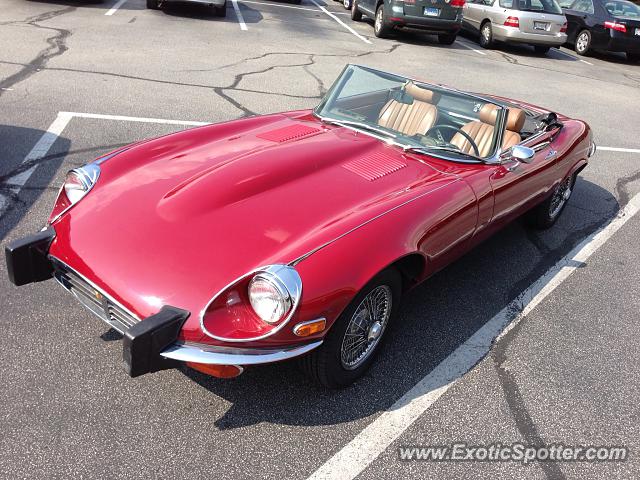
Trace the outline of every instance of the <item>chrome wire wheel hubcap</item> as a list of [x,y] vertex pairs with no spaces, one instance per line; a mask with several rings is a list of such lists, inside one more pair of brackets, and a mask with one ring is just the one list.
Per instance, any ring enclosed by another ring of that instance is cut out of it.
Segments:
[[552,197],[549,215],[552,219],[559,213],[569,198],[571,194],[572,190],[572,180],[570,176],[557,188]]
[[364,363],[371,355],[382,337],[390,316],[392,305],[392,292],[390,287],[386,285],[381,285],[372,290],[357,307],[350,321],[344,336],[341,348],[341,362],[343,367],[348,370],[354,370]]
[[485,42],[488,43],[490,38],[490,27],[487,25],[485,25],[482,30],[482,35],[484,39]]

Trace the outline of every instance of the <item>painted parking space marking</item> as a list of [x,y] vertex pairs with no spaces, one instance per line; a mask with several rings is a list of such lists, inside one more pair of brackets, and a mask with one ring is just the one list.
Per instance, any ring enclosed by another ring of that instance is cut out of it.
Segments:
[[117,10],[129,0],[117,0],[117,2],[103,15],[107,16],[111,16],[116,13]]
[[585,60],[579,58],[573,55],[563,51],[559,49],[555,49],[551,50],[553,51],[571,59],[580,61],[580,62],[593,66],[593,64]]
[[455,43],[475,52],[476,53],[481,55],[486,56],[486,53],[471,46],[457,39],[455,42]]
[[[277,3],[273,3],[265,2],[254,0],[240,0],[240,3],[247,4],[251,4],[262,5],[271,7],[293,9],[298,10],[302,10],[314,12],[318,12],[319,11],[315,8],[308,7],[296,5],[289,5]],[[333,14],[338,15],[350,15],[350,12],[335,12],[334,10]]]
[[373,44],[368,39],[357,32],[352,28],[340,19],[333,13],[328,10],[323,6],[319,4],[314,0],[310,0],[317,8],[327,15],[333,19],[339,24],[346,29],[355,36],[364,42],[368,44]]
[[623,148],[613,147],[605,147],[597,146],[597,151],[610,151],[614,152],[631,153],[640,153],[640,149]]
[[[326,462],[308,478],[313,480],[339,478],[346,480],[355,478],[380,455],[452,386],[488,354],[494,342],[499,341],[508,331],[512,329],[578,268],[583,267],[588,259],[640,210],[640,194],[636,194],[626,206],[602,228],[588,236],[542,276],[505,307],[397,401]],[[514,317],[512,312],[520,312]]]
[[241,30],[246,31],[248,30],[247,26],[244,20],[244,18],[239,7],[238,2],[237,0],[232,0],[233,9],[234,9]]
[[[8,184],[12,194],[18,195],[28,180],[38,167],[37,161],[45,157],[55,142],[62,134],[64,130],[73,118],[82,118],[133,122],[189,126],[201,126],[209,124],[209,122],[186,121],[155,118],[124,116],[73,112],[59,112],[54,120],[30,151],[21,162],[22,166],[30,163],[34,163],[31,167],[20,172],[4,180]],[[0,195],[0,216],[4,215],[7,204],[7,198]]]

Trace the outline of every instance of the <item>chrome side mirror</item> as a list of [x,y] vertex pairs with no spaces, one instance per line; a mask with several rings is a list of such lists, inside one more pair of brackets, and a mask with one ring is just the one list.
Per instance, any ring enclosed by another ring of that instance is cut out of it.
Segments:
[[535,151],[531,148],[519,145],[514,145],[511,150],[511,157],[519,162],[528,164],[532,162],[535,155]]

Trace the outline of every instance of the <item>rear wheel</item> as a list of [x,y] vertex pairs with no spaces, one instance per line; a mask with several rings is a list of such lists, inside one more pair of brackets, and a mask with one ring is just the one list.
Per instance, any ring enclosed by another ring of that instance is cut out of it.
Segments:
[[214,12],[215,16],[220,17],[226,17],[227,8],[226,1],[223,6],[218,7],[214,7]]
[[358,6],[358,2],[357,0],[353,0],[353,2],[351,10],[351,19],[355,21],[361,21],[362,19],[362,13],[359,11]]
[[549,198],[527,213],[526,218],[527,222],[532,226],[539,229],[548,229],[556,222],[566,205],[572,193],[576,178],[573,174],[559,184]]
[[159,0],[146,0],[146,6],[148,9],[152,9],[157,10],[161,7],[159,5]]
[[396,311],[401,289],[401,277],[395,269],[389,269],[380,273],[363,288],[336,321],[326,336],[322,345],[300,360],[301,367],[315,382],[329,388],[338,388],[348,386],[364,374],[371,364],[383,339],[384,334],[393,318]]
[[480,33],[480,38],[479,42],[482,47],[488,49],[492,48],[494,44],[491,22],[487,21],[481,26]]
[[587,30],[583,30],[577,35],[575,43],[575,50],[578,55],[588,55],[591,50],[591,46],[592,38],[591,33]]
[[378,8],[376,12],[374,24],[374,33],[376,37],[382,38],[386,38],[389,34],[390,28],[386,22],[384,7],[382,3]]
[[438,42],[443,45],[451,45],[455,42],[457,35],[455,34],[442,34],[438,35]]
[[536,45],[534,48],[535,52],[542,55],[546,54],[549,52],[550,48],[549,46],[545,46]]
[[343,0],[343,4],[344,8],[348,10],[352,9],[353,1],[354,0]]
[[640,62],[640,53],[635,53],[627,52],[626,55],[628,61],[637,63]]

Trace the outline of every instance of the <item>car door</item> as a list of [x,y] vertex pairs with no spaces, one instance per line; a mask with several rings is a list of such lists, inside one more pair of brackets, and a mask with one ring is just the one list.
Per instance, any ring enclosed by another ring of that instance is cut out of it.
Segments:
[[[559,2],[567,19],[568,26],[567,31],[568,42],[574,42],[579,32],[588,27],[587,23],[593,24],[593,21],[589,22],[588,21],[589,16],[593,17],[595,10],[593,0],[575,0],[570,2],[566,1]],[[569,5],[566,8],[565,5]]]
[[497,166],[490,179],[491,184],[494,194],[494,209],[492,219],[492,224],[503,224],[520,215],[536,202],[543,198],[553,187],[559,179],[559,172],[557,166],[557,151],[554,147],[554,137],[560,130],[556,128],[551,131],[538,135],[533,136],[520,144],[533,148],[536,152],[531,163],[523,163],[509,159],[508,154],[504,158],[503,163]]
[[484,0],[473,0],[466,2],[463,8],[463,27],[467,30],[476,33],[478,32],[480,27],[480,23],[482,19],[484,3]]

